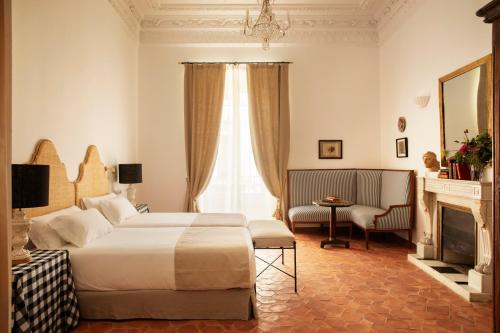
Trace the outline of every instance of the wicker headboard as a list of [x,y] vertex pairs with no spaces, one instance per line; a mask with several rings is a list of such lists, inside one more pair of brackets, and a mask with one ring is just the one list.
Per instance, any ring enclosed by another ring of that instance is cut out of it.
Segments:
[[73,206],[75,203],[75,190],[74,183],[69,181],[67,175],[66,167],[61,161],[59,157],[54,144],[49,140],[45,139],[38,142],[35,149],[30,162],[32,164],[42,164],[50,166],[49,187],[49,206],[26,209],[26,213],[28,217],[34,217],[46,214],[58,210]]
[[107,168],[102,162],[96,146],[92,145],[87,148],[86,156],[83,163],[80,164],[79,175],[75,183],[76,193],[76,205],[81,207],[81,199],[85,197],[92,197],[104,195],[110,193],[110,182],[108,178]]

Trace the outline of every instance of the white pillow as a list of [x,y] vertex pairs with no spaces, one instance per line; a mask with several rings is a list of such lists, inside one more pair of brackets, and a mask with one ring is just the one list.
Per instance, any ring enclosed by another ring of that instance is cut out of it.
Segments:
[[33,244],[39,249],[48,250],[53,249],[57,249],[67,244],[65,240],[60,237],[49,225],[50,221],[62,215],[67,215],[72,213],[81,211],[81,209],[76,206],[72,206],[61,210],[55,211],[51,213],[31,218],[32,223],[31,229],[29,233],[29,237]]
[[132,216],[139,214],[133,205],[126,199],[122,197],[117,197],[117,198],[101,201],[101,208],[104,215],[111,223],[115,225],[122,223],[126,219]]
[[50,227],[54,229],[59,235],[62,238],[68,242],[80,247],[84,247],[88,243],[105,235],[113,230],[112,226],[96,208],[73,213],[70,215],[62,215],[49,222]]
[[115,193],[110,193],[105,195],[96,197],[86,197],[81,199],[83,208],[88,209],[94,208],[98,210],[102,213],[102,211],[100,208],[100,202],[104,200],[108,200],[113,198],[117,198]]

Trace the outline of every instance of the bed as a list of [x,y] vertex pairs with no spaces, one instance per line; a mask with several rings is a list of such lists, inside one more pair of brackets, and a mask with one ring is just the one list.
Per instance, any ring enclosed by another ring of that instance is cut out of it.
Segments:
[[[142,214],[123,225],[82,247],[67,245],[61,247],[69,251],[78,298],[81,316],[88,319],[121,319],[144,318],[169,319],[249,319],[256,315],[255,306],[255,262],[252,243],[245,221],[241,216],[220,214],[209,215],[182,213],[159,213],[155,214]],[[29,217],[34,217],[79,204],[82,198],[109,194],[110,185],[107,172],[95,146],[89,146],[76,183],[68,182],[64,165],[60,161],[54,146],[49,140],[42,140],[35,149],[32,164],[50,164],[50,203],[48,207],[31,209],[27,212]]]
[[143,228],[151,227],[155,228],[160,227],[243,227],[247,228],[247,221],[245,216],[241,214],[219,213],[161,213],[151,212],[153,213],[138,214],[130,217],[114,227],[121,228],[134,228],[138,227]]
[[[246,218],[243,214],[233,213],[178,213],[154,212],[145,214],[137,214],[128,218],[119,224],[115,225],[115,228],[172,227],[247,227],[247,222]],[[76,193],[76,204],[80,207],[84,209],[83,198],[104,196],[109,194],[111,185],[109,179],[106,166],[101,162],[97,148],[94,146],[89,146],[84,162],[80,166],[78,179],[75,183]]]

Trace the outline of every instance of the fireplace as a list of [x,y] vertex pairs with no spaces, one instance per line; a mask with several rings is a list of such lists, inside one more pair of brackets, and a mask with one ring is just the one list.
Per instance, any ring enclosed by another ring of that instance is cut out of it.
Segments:
[[451,264],[455,264],[464,267],[465,271],[475,266],[476,262],[476,223],[470,209],[463,207],[451,205],[443,203],[439,203],[438,230],[438,253],[441,261]]
[[489,302],[492,297],[492,255],[493,251],[492,240],[492,184],[487,182],[467,181],[426,177],[417,177],[417,196],[424,223],[424,234],[417,246],[417,254],[408,254],[408,260],[447,286],[461,296],[470,301]]

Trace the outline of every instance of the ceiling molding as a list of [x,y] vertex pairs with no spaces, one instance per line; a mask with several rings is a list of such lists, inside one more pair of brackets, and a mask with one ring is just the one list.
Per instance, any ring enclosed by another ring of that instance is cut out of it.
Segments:
[[[143,30],[150,31],[154,29],[163,29],[196,28],[200,29],[215,28],[223,29],[230,28],[236,28],[241,30],[244,24],[244,16],[240,15],[226,16],[222,17],[218,16],[206,16],[186,16],[182,17],[176,16],[152,16],[144,18],[141,25]],[[364,29],[376,30],[377,26],[376,21],[370,18],[364,18],[344,16],[345,17],[329,16],[318,17],[310,16],[293,16],[291,19],[291,26],[296,30],[307,29],[326,28],[333,29],[337,28],[358,29]]]
[[384,7],[380,15],[377,19],[378,23],[378,27],[379,41],[384,42],[393,32],[397,30],[402,23],[409,18],[409,17],[415,10],[417,6],[417,0],[389,0],[390,4]]
[[[251,44],[260,45],[260,40],[249,38],[243,35],[242,31],[234,30],[217,31],[213,30],[166,30],[162,31],[141,31],[141,44],[177,44],[218,43],[241,44]],[[273,42],[273,45],[278,44],[316,44],[333,43],[356,44],[364,46],[377,46],[378,42],[378,37],[376,31],[330,31],[320,30],[318,31],[293,31],[283,39]]]
[[379,31],[384,29],[387,26],[397,17],[410,2],[414,2],[411,0],[387,0],[385,4],[376,12],[374,16],[378,23],[378,27]]
[[[250,15],[255,18],[260,10],[260,6],[244,4],[244,0],[236,0],[232,3],[216,4],[207,4],[208,0],[180,0],[176,3],[171,0],[108,0],[134,35],[140,35],[140,43],[182,43],[184,37],[186,43],[250,43],[255,42],[241,34],[247,7],[250,11]],[[296,0],[283,0],[282,4],[273,6],[278,19],[285,19],[286,15],[290,14],[292,25],[285,43],[330,42],[334,43],[343,42],[366,43],[370,44],[378,43],[381,34],[386,34],[394,25],[396,18],[409,10],[410,4],[414,4],[416,0],[363,0],[332,4],[325,4],[318,0],[314,3],[300,3]]]
[[139,38],[140,26],[142,17],[136,9],[135,4],[134,6],[133,0],[108,0],[117,13],[125,24],[131,34],[135,38]]

